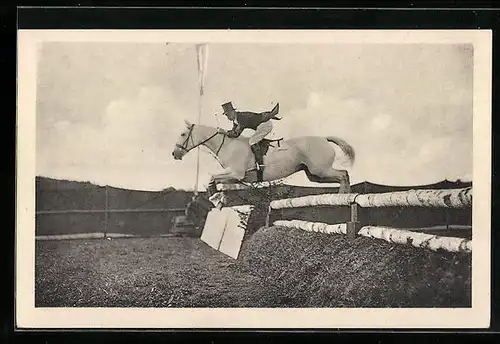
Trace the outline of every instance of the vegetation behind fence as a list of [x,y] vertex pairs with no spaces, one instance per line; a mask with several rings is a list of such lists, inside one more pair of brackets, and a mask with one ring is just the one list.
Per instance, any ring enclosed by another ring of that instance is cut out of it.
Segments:
[[36,178],[36,236],[51,235],[91,233],[116,233],[146,236],[170,233],[176,216],[184,215],[185,207],[192,197],[192,192],[170,188],[156,192],[139,191],[99,186],[90,183],[58,180],[46,178]]

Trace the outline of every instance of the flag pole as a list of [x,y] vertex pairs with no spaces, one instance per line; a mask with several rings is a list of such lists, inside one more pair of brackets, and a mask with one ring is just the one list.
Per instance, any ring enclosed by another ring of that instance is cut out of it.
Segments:
[[[203,97],[204,91],[204,83],[206,74],[208,53],[208,46],[205,44],[197,44],[196,47],[198,67],[199,77],[199,88],[198,115],[198,124],[201,124],[202,106]],[[200,147],[197,147],[197,156],[196,175],[196,179],[194,191],[195,196],[198,196],[199,183],[200,159]]]
[[[200,146],[198,146],[197,149],[197,156],[196,175],[196,180],[194,193],[196,197],[198,195],[199,181],[200,160]],[[198,125],[201,121],[202,105],[202,101],[203,91],[202,93],[200,89],[200,95],[198,105]]]

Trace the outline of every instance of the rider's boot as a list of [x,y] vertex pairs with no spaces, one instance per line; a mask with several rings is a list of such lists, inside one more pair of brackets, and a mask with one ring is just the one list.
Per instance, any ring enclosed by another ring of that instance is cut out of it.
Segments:
[[251,146],[252,151],[255,157],[256,163],[257,172],[257,176],[258,182],[262,182],[263,180],[263,166],[264,168],[263,162],[263,158],[259,143],[256,143]]

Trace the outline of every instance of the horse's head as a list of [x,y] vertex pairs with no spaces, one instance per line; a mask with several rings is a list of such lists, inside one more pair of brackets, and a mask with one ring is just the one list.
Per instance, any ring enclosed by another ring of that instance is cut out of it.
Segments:
[[187,154],[190,150],[194,148],[195,144],[193,137],[193,133],[194,125],[187,121],[185,121],[185,129],[180,135],[178,139],[172,152],[172,156],[177,160],[181,160],[185,154]]

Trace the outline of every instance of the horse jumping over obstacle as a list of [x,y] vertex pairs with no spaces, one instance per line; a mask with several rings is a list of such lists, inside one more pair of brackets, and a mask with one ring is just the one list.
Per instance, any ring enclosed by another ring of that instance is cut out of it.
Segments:
[[[349,159],[350,164],[354,164],[355,154],[354,148],[341,138],[330,136],[325,137],[309,136],[303,136],[295,138],[284,140],[276,146],[272,145],[275,140],[263,140],[264,163],[265,167],[263,175],[263,181],[273,181],[285,178],[299,171],[304,171],[310,181],[321,183],[340,183],[339,193],[350,193],[350,179],[347,171],[335,169],[332,166],[336,158],[335,149],[328,143],[333,143],[340,147]],[[208,148],[224,169],[224,173],[213,175],[210,183],[213,187],[217,184],[232,184],[240,182],[255,183],[257,179],[255,171],[255,158],[251,151],[247,137],[230,138],[223,134],[218,133],[217,128],[201,125],[196,125],[185,121],[186,127],[179,137],[172,154],[175,160],[181,160],[189,151],[202,145]],[[209,187],[209,194],[215,192]]]

